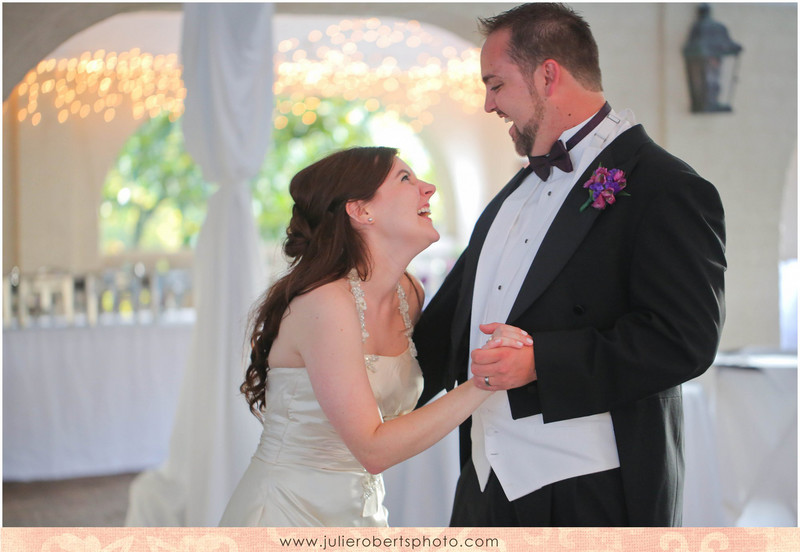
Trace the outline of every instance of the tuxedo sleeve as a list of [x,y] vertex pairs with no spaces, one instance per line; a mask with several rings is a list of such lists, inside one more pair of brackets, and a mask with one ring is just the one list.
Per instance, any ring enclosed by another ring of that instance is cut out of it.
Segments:
[[[625,303],[625,308],[606,323],[568,329],[533,332],[538,380],[534,384],[545,423],[604,412],[658,394],[674,394],[676,386],[703,373],[713,362],[719,342],[724,315],[725,230],[723,208],[716,189],[689,169],[668,162],[647,170],[641,177],[651,179],[649,188],[629,186],[631,195],[638,193],[636,212],[617,228],[620,233],[606,239],[628,240],[629,258],[619,259],[621,282],[593,281],[590,274],[584,283],[587,294],[606,294]],[[520,388],[516,393],[530,393],[531,389]],[[623,197],[611,209],[622,207]]]
[[424,389],[417,406],[422,406],[443,389],[449,390],[453,388],[456,375],[451,368],[454,352],[451,343],[451,330],[458,301],[464,265],[464,255],[462,254],[430,302],[425,308],[414,330],[413,338],[424,380]]

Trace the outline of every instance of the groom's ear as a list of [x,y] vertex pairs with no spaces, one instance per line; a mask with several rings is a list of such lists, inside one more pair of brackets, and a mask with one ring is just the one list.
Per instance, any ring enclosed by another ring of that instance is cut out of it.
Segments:
[[372,222],[369,218],[368,208],[366,202],[359,200],[351,200],[346,203],[346,211],[353,221],[362,224],[368,224]]
[[552,96],[559,84],[562,76],[561,74],[562,68],[558,62],[552,59],[547,59],[540,65],[541,72],[541,76],[543,84],[544,96]]

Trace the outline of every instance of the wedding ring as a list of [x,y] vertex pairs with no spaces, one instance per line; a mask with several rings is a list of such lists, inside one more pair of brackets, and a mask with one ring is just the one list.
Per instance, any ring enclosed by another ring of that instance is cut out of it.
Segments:
[[490,387],[491,385],[489,381],[489,376],[484,376],[484,382],[487,387]]

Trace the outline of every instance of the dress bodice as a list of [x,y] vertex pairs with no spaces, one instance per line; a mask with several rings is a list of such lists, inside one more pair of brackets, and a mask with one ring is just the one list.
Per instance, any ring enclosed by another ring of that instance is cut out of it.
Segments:
[[[291,463],[329,469],[363,469],[341,439],[320,407],[314,394],[306,368],[271,368],[268,377],[268,387],[263,415],[264,429],[256,456],[265,461],[279,463]],[[422,390],[422,380],[420,367],[409,349],[397,357],[377,356],[373,368],[366,371],[382,418],[388,420],[409,412],[414,409]]]

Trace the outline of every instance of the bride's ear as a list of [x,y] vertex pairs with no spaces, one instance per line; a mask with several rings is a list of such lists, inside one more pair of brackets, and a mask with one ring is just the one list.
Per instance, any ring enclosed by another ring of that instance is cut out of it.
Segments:
[[346,203],[346,211],[353,221],[362,224],[372,224],[373,220],[368,211],[368,207],[366,202],[359,200],[351,200]]

